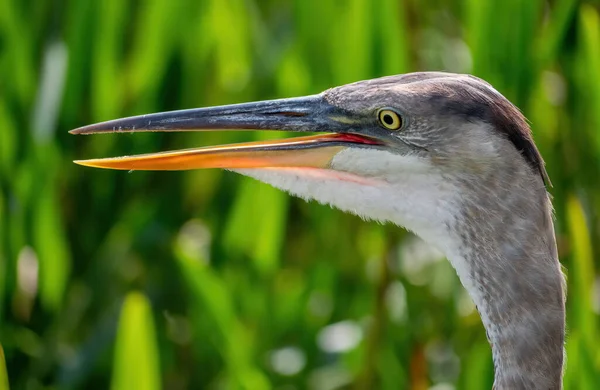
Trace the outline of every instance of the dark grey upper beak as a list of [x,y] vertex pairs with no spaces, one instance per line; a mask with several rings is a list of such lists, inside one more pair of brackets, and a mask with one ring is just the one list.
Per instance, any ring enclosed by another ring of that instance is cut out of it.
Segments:
[[350,130],[347,123],[341,123],[331,118],[347,117],[349,114],[325,101],[321,95],[313,95],[304,97],[284,99],[202,108],[182,110],[136,116],[89,125],[72,130],[71,134],[90,134],[114,132],[173,131],[186,131],[236,129],[280,130],[307,132],[346,132]]

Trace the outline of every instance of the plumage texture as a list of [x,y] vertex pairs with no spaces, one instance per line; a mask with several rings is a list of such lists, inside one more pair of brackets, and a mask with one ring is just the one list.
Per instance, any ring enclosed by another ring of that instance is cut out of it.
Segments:
[[[325,99],[351,117],[362,118],[384,107],[392,107],[402,113],[407,122],[400,132],[392,134],[397,145],[389,150],[355,147],[347,148],[334,157],[329,168],[324,170],[287,168],[283,169],[255,169],[238,171],[306,199],[312,199],[370,219],[392,222],[413,231],[446,254],[478,308],[493,351],[496,389],[562,389],[563,350],[565,326],[565,288],[556,249],[550,202],[545,186],[547,176],[542,159],[533,142],[530,130],[522,114],[489,84],[471,76],[436,73],[418,73],[372,80],[342,86],[324,92]],[[357,127],[358,134],[368,131]]]
[[[425,112],[429,112],[440,118],[451,118],[473,123],[484,122],[491,124],[494,130],[507,138],[523,156],[527,162],[539,172],[545,182],[549,183],[543,160],[534,143],[530,128],[525,118],[518,108],[505,98],[489,84],[483,80],[473,76],[440,72],[417,72],[408,74],[391,76],[349,84],[341,87],[334,88],[324,93],[328,100],[335,104],[360,106],[364,100],[368,100],[372,96],[376,102],[381,99],[381,91],[388,90],[397,90],[410,96],[412,100],[411,106],[418,107]],[[363,101],[353,99],[356,93],[363,96]]]

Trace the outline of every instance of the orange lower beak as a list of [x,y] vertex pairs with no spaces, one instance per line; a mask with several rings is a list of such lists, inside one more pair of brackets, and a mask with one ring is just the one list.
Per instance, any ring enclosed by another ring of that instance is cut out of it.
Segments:
[[197,148],[174,151],[113,158],[82,160],[74,161],[80,165],[102,168],[125,170],[183,170],[207,168],[225,168],[229,169],[244,168],[289,167],[302,167],[327,168],[332,158],[347,146],[343,145],[348,142],[345,138],[350,138],[340,134],[329,134],[263,142],[253,142],[212,147]]

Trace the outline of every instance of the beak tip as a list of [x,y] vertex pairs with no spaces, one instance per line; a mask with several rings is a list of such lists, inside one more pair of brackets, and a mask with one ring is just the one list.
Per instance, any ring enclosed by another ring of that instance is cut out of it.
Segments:
[[102,133],[111,132],[124,132],[130,129],[124,126],[111,126],[111,121],[107,122],[102,122],[94,124],[83,126],[70,130],[69,133],[75,135],[85,135]]
[[78,128],[70,130],[69,133],[75,135],[82,135],[93,134],[97,132],[99,132],[95,129],[94,125],[90,125],[88,126],[78,127]]
[[73,163],[81,166],[90,167],[101,167],[93,164],[93,160],[73,160]]

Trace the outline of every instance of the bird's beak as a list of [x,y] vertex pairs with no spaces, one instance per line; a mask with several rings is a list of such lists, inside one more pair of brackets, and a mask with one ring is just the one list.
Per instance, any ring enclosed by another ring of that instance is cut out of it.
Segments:
[[91,125],[72,130],[71,134],[90,134],[114,132],[171,131],[187,131],[240,129],[281,130],[303,132],[333,132],[333,133],[264,142],[256,142],[191,149],[124,157],[74,161],[78,164],[93,167],[129,170],[179,170],[205,168],[231,168],[301,167],[328,168],[333,157],[347,146],[382,145],[377,139],[354,133],[359,127],[359,118],[330,104],[320,95],[304,97],[168,112],[125,118]]

